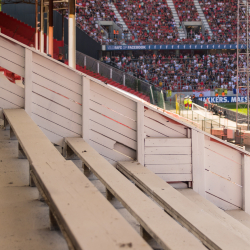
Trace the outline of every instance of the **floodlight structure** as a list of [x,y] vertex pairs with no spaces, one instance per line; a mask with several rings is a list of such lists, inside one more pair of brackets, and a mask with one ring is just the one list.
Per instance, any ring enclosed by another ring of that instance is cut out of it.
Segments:
[[[250,9],[249,8],[250,0],[238,0],[237,26],[237,87],[236,110],[236,125],[240,120],[238,114],[238,108],[247,108],[247,128],[249,131],[249,76],[250,64],[249,59],[250,61],[249,48],[249,34],[250,30],[249,23],[249,13]],[[239,96],[239,89],[243,95],[247,96],[247,102],[239,103],[238,94]]]

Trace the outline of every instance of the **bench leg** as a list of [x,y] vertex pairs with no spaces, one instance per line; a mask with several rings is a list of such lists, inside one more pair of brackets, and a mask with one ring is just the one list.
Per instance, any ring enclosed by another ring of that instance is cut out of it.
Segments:
[[64,142],[63,151],[63,156],[64,156],[66,160],[79,160],[79,159],[72,149]]
[[112,193],[106,188],[106,197],[108,201],[111,201],[114,197]]
[[140,234],[143,238],[146,242],[147,241],[151,239],[152,238],[150,234],[148,234],[148,233],[140,224]]
[[29,186],[32,187],[36,187],[35,183],[31,175],[31,169],[29,164]]
[[27,159],[27,158],[19,142],[18,143],[18,159]]
[[4,129],[6,130],[10,130],[10,126],[8,121],[4,115]]
[[52,212],[51,211],[50,209],[49,211],[50,225],[50,230],[52,231],[56,230],[60,230],[59,226],[58,225],[57,221],[54,216]]
[[17,139],[11,127],[10,128],[10,140],[17,140]]
[[83,163],[82,164],[83,172],[86,177],[88,177],[91,173],[90,169]]

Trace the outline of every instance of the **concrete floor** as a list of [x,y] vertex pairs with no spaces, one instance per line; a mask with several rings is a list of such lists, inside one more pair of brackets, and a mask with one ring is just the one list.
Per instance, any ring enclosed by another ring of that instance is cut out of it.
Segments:
[[[39,200],[39,194],[37,188],[28,186],[29,180],[28,172],[29,168],[27,159],[17,159],[17,141],[9,140],[9,130],[3,130],[1,124],[2,120],[0,120],[0,250],[60,250],[66,250],[68,247],[62,235],[59,231],[50,231],[49,226],[49,210],[47,205],[43,202]],[[113,205],[135,230],[139,233],[139,224],[123,206],[118,200],[114,199],[111,202]],[[94,184],[103,195],[105,195],[105,188],[97,178],[92,173],[89,177],[90,181]],[[161,249],[154,240],[150,240],[148,243],[156,250]],[[75,164],[81,169],[81,161],[74,161]]]

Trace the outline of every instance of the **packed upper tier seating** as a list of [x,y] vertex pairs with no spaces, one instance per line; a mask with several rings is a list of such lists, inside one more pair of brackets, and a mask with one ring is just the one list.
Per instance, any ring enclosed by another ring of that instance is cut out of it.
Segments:
[[214,36],[213,41],[215,43],[235,43],[237,40],[237,6],[238,0],[219,0],[221,1],[213,0],[199,0],[200,5],[209,24]]
[[173,0],[175,7],[176,10],[178,14],[180,21],[180,22],[187,21],[200,21],[200,17],[195,6],[193,1],[191,0],[187,1],[183,0]]
[[130,42],[149,43],[160,43],[158,44],[167,43],[175,43],[179,40],[178,36],[178,32],[176,26],[171,10],[167,4],[165,0],[152,1],[148,1],[144,0],[139,2],[134,0],[128,1],[122,0],[118,0],[115,4],[120,14],[124,20],[128,27],[132,35]]
[[189,55],[182,55],[178,58],[173,54],[166,55],[160,54],[158,55],[150,53],[149,54],[134,58],[124,56],[113,58],[111,59],[117,63],[118,68],[125,70],[128,73],[135,75],[135,76],[165,89],[178,90],[185,90],[198,89],[196,90],[207,89],[222,88],[231,90],[235,87],[236,83],[237,71],[236,54],[223,53],[211,55],[195,55],[192,57]]

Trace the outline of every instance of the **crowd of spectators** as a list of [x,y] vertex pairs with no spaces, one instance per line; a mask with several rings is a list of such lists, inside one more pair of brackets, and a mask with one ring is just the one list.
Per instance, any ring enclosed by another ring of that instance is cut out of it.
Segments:
[[133,0],[117,0],[115,4],[120,14],[128,27],[131,34],[129,42],[135,42],[144,44],[147,43],[157,43],[161,44],[168,43],[176,43],[178,40],[178,32],[174,18],[173,18],[171,10],[167,4],[166,0],[143,0],[139,1]]
[[178,90],[178,89],[187,90],[195,89],[199,90],[204,89],[209,89],[222,88],[231,90],[231,89],[235,88],[237,75],[236,70],[237,68],[236,53],[232,54],[228,53],[223,53],[211,55],[196,55],[192,56],[188,54],[184,55],[180,54],[178,58],[173,54],[163,55],[165,54],[155,54],[150,53],[137,57],[124,55],[118,56],[113,56],[112,58],[104,57],[102,60],[107,63],[113,64],[115,63],[118,68],[136,77],[165,89]]
[[[87,33],[91,37],[102,44],[111,44],[115,45],[130,44],[188,44],[235,43],[237,39],[237,0],[198,0],[213,33],[212,38],[207,30],[203,32],[192,31],[187,33],[187,38],[180,40],[178,31],[183,21],[199,21],[201,20],[193,1],[181,0],[173,0],[177,12],[181,23],[175,23],[171,10],[166,0],[115,0],[114,3],[119,13],[127,25],[128,29],[123,31],[119,39],[111,38],[108,33],[102,26],[97,23],[99,21],[113,21],[119,25],[118,19],[109,5],[110,0],[77,0],[76,5],[76,14],[77,26]],[[68,15],[66,10],[66,17]]]
[[181,0],[173,0],[175,7],[176,10],[178,14],[180,21],[180,22],[187,21],[201,21],[200,17],[195,6],[193,1]]
[[237,40],[237,6],[238,0],[199,0],[200,5],[206,18],[211,29],[213,33],[213,39],[215,43],[235,43]]

